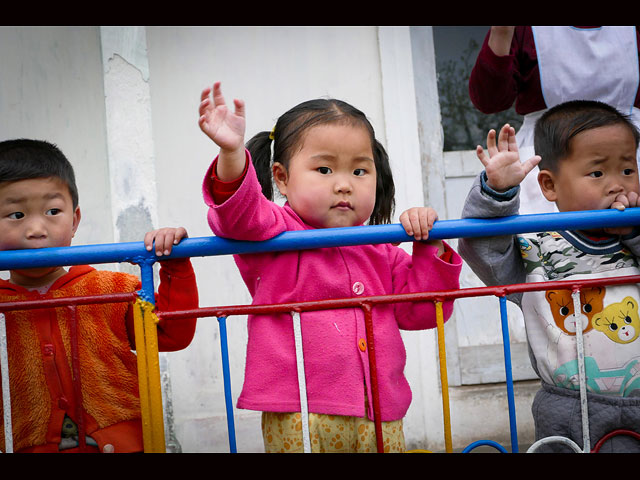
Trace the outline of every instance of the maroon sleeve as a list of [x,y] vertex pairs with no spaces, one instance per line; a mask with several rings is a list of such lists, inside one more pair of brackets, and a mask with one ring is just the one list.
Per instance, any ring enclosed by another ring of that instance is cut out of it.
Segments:
[[530,26],[516,26],[509,55],[503,56],[496,56],[488,45],[489,32],[486,36],[469,79],[469,94],[472,102],[477,109],[484,113],[489,114],[500,112],[508,109],[515,103],[516,113],[523,115],[546,108],[540,84],[539,72],[532,30]]

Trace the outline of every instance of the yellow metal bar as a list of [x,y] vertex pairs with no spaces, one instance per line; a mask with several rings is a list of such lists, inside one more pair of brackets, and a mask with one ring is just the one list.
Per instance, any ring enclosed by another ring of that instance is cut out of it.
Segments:
[[134,316],[139,383],[139,389],[143,432],[144,452],[149,453],[165,453],[164,424],[158,348],[157,331],[157,320],[152,303],[137,299],[134,310]]
[[445,341],[444,334],[444,320],[442,302],[436,300],[435,304],[436,308],[436,317],[438,336],[438,341],[439,359],[441,382],[443,409],[444,423],[445,449],[447,453],[452,453],[452,437],[451,432],[450,405],[448,391],[448,381],[446,363]]

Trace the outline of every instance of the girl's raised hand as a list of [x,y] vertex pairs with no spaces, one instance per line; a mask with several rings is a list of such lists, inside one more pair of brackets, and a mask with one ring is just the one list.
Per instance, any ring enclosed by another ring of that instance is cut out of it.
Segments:
[[478,144],[476,151],[478,157],[485,167],[488,186],[498,192],[503,192],[521,183],[528,173],[539,163],[541,158],[539,156],[535,156],[521,163],[518,151],[514,128],[506,124],[500,131],[497,140],[495,130],[490,130],[487,136],[487,147],[488,153]]
[[223,150],[232,152],[244,148],[245,120],[245,106],[242,100],[234,100],[235,112],[230,111],[226,104],[220,88],[220,82],[215,82],[213,88],[209,87],[205,88],[201,94],[201,102],[199,108],[199,125],[202,131],[209,137]]

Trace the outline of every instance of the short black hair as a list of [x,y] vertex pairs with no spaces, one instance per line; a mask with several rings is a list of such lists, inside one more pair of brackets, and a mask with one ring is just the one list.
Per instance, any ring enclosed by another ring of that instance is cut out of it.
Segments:
[[[246,146],[250,153],[263,193],[268,199],[273,200],[273,188],[271,167],[274,161],[279,162],[288,170],[290,159],[301,146],[306,132],[314,126],[330,124],[361,126],[366,129],[370,137],[376,172],[376,197],[373,211],[369,219],[369,225],[390,223],[395,205],[395,188],[391,169],[387,152],[376,138],[373,127],[364,113],[355,107],[341,100],[320,98],[302,102],[279,117],[273,130],[258,133],[247,142]],[[271,154],[273,146],[273,159]]]
[[579,133],[596,128],[614,125],[623,125],[629,128],[634,138],[637,150],[640,139],[640,134],[628,115],[622,113],[610,105],[599,101],[589,100],[573,100],[556,105],[545,112],[536,123],[534,131],[534,145],[535,153],[541,157],[539,165],[540,170],[556,171],[558,162],[570,154],[571,140]]
[[72,199],[74,211],[78,205],[79,199],[73,167],[59,148],[48,141],[28,139],[13,139],[0,142],[0,182],[12,182],[29,179],[54,177],[59,179],[67,185]]

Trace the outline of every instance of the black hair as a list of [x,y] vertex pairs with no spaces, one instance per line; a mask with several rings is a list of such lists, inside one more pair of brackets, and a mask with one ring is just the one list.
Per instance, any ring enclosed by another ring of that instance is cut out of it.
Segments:
[[[388,156],[383,146],[376,140],[373,127],[363,112],[343,101],[335,99],[314,99],[302,103],[294,107],[279,117],[273,130],[258,133],[247,142],[246,146],[250,153],[263,193],[268,199],[273,200],[274,196],[272,169],[273,160],[279,162],[288,170],[290,161],[295,152],[301,147],[305,133],[313,126],[328,124],[340,124],[360,126],[364,127],[370,135],[376,171],[376,198],[374,208],[369,219],[369,225],[390,223],[395,205],[395,188]],[[271,153],[271,142],[273,142],[273,159]]]
[[536,123],[534,131],[534,145],[535,153],[541,157],[539,168],[556,171],[558,162],[570,154],[571,148],[571,140],[580,133],[595,128],[616,125],[628,126],[633,136],[637,150],[640,139],[640,133],[628,116],[620,112],[615,108],[603,102],[590,100],[573,100],[556,105],[545,112]]
[[67,185],[72,199],[74,209],[78,206],[79,200],[73,167],[59,148],[55,145],[44,140],[20,139],[13,139],[0,142],[0,182],[13,182],[28,179],[56,177]]

